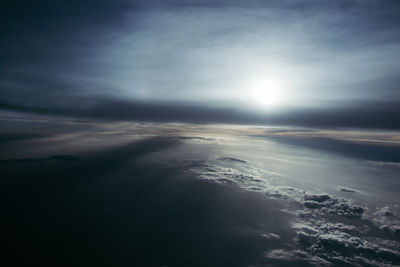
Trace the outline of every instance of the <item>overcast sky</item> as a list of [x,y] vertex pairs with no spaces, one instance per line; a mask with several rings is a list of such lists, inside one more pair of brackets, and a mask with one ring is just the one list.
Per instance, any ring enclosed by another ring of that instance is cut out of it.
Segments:
[[[118,120],[211,122],[281,124],[326,127],[381,128],[400,129],[400,1],[345,0],[339,1],[172,1],[89,0],[53,1],[39,0],[35,1],[6,1],[1,7],[0,78],[0,108],[5,110]],[[274,97],[271,91],[279,96],[271,104],[268,99]]]

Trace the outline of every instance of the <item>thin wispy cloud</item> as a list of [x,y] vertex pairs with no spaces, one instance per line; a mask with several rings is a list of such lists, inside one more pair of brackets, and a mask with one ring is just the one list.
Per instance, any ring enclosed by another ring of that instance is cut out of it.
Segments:
[[[233,110],[233,114],[242,113],[239,117],[260,113],[271,123],[282,120],[283,125],[292,121],[275,115],[293,116],[293,121],[303,121],[302,117],[296,118],[298,113],[312,113],[309,109],[320,110],[336,118],[332,124],[347,127],[349,123],[342,120],[343,112],[355,117],[351,123],[359,119],[359,113],[350,111],[353,106],[357,110],[368,109],[372,102],[374,115],[366,127],[389,128],[381,123],[382,117],[396,118],[399,99],[398,83],[400,55],[399,5],[395,2],[349,1],[324,2],[318,1],[251,1],[245,5],[240,1],[153,1],[149,2],[135,1],[75,1],[58,4],[42,1],[35,5],[23,1],[19,4],[8,4],[1,22],[6,30],[1,46],[2,62],[0,78],[2,108],[26,111],[44,110],[58,114],[60,109],[84,111],[94,106],[108,114],[120,114],[119,108],[102,102],[122,101],[132,104],[133,121],[142,115],[147,120],[157,120],[157,106],[183,107],[190,122],[190,106],[194,106],[191,121],[208,121],[207,115],[200,119],[196,110],[204,109],[206,114],[217,109]],[[272,107],[263,107],[271,93],[254,94],[254,90],[266,84],[278,84],[279,98]],[[237,115],[232,116],[219,122],[234,122]],[[172,115],[167,120],[182,120]],[[147,110],[137,114],[136,109]]]

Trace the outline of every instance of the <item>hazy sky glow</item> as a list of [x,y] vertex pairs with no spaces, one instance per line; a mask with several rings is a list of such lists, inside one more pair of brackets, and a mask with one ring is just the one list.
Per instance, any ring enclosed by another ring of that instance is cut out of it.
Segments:
[[2,0],[0,7],[0,161],[0,233],[4,246],[0,266],[238,266],[400,266],[400,0]]
[[[288,123],[305,120],[304,116],[326,113],[335,118],[333,126],[350,126],[351,122],[341,123],[343,113],[355,117],[367,111],[371,120],[363,125],[354,125],[370,128],[399,128],[394,122],[399,113],[400,31],[400,5],[395,1],[270,1],[266,4],[262,1],[132,1],[93,1],[87,0],[56,4],[49,1],[40,1],[34,4],[28,1],[10,2],[1,21],[5,29],[1,46],[2,64],[0,76],[1,99],[0,106],[4,109],[71,115],[77,113],[81,116],[94,116],[88,110],[102,110],[106,117],[129,119],[126,114],[136,113],[131,119],[138,119],[138,108],[145,120],[160,120],[157,116],[161,104],[168,114],[178,114],[183,108],[187,115],[184,121],[209,121],[208,113],[221,113],[221,122],[245,122],[249,118],[249,123]],[[178,116],[172,115],[162,120],[182,121]],[[126,112],[119,109],[121,100]],[[233,113],[232,117],[227,119],[225,113]],[[390,124],[381,121],[390,118]],[[199,112],[207,115],[199,118]]]

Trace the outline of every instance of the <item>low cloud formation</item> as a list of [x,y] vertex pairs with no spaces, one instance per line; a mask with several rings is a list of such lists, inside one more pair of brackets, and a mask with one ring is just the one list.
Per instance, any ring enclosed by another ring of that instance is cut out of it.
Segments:
[[338,190],[339,191],[349,193],[355,193],[359,192],[358,190],[346,187],[340,187],[339,185]]
[[149,138],[106,149],[87,150],[79,160],[65,162],[54,167],[50,159],[39,161],[34,164],[0,164],[2,176],[0,183],[0,206],[2,211],[1,230],[3,241],[8,244],[0,261],[5,266],[23,265],[40,262],[44,265],[92,265],[105,266],[110,265],[167,266],[241,266],[258,263],[263,257],[263,249],[275,246],[282,247],[283,242],[264,238],[260,234],[269,228],[286,239],[290,228],[288,218],[292,216],[279,210],[279,203],[251,193],[196,179],[196,175],[190,172],[184,162],[178,163],[173,156],[183,143],[177,139],[165,138]]
[[[54,128],[54,121],[41,117],[43,127],[33,128],[24,121],[9,121],[1,145],[2,150],[0,196],[3,218],[0,222],[3,239],[9,244],[1,261],[26,264],[47,259],[57,263],[61,258],[66,266],[84,263],[102,265],[201,265],[257,266],[318,265],[396,265],[400,264],[399,237],[399,207],[394,201],[398,194],[398,170],[387,164],[376,164],[364,158],[349,154],[344,157],[328,147],[323,151],[321,144],[317,150],[301,144],[277,142],[260,135],[269,130],[264,127],[240,126],[127,123],[100,123],[71,120],[59,121],[61,132],[49,131]],[[270,129],[275,134],[319,135],[318,131],[294,131],[290,129]],[[357,136],[353,132],[338,131],[337,136],[350,136],[361,146],[360,140],[375,133],[364,132]],[[19,132],[18,138],[10,139],[11,129]]]
[[[291,249],[277,249],[267,250],[264,255],[267,263],[282,266],[289,264],[306,264],[322,266],[363,264],[395,266],[400,263],[400,252],[398,248],[398,237],[399,233],[398,222],[398,217],[394,215],[388,207],[382,207],[375,212],[369,211],[367,207],[355,203],[350,199],[327,194],[316,194],[293,187],[279,186],[272,186],[268,176],[262,174],[261,170],[256,171],[249,163],[246,168],[239,168],[232,164],[230,168],[213,165],[205,162],[194,164],[194,170],[199,173],[201,178],[218,183],[227,184],[233,184],[241,188],[252,191],[262,192],[271,199],[285,200],[288,205],[285,210],[297,215],[291,227],[297,232]],[[357,190],[342,188],[347,192],[356,192]]]
[[16,158],[5,160],[1,160],[0,162],[3,163],[37,163],[49,161],[65,162],[78,160],[80,158],[70,155],[55,155],[50,157],[44,158],[20,158],[16,159]]

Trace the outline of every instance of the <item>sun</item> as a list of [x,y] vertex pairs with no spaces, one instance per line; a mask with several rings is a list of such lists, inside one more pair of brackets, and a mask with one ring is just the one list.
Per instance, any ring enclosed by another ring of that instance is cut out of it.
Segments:
[[277,104],[278,101],[281,93],[281,87],[279,82],[270,80],[271,81],[261,82],[255,85],[252,90],[252,96],[257,103],[263,105],[268,105],[268,106]]

